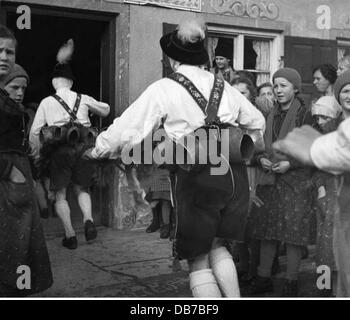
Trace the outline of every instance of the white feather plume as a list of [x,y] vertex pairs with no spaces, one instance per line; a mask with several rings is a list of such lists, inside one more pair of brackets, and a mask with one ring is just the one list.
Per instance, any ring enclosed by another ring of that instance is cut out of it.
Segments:
[[56,58],[58,63],[62,64],[66,63],[71,60],[73,54],[74,48],[74,43],[73,39],[69,39],[66,43],[62,45],[57,54],[57,56]]
[[204,21],[198,19],[194,19],[196,20],[185,21],[179,24],[177,28],[178,32],[177,33],[177,37],[180,39],[183,44],[188,43],[193,43],[204,40],[205,39],[206,25]]

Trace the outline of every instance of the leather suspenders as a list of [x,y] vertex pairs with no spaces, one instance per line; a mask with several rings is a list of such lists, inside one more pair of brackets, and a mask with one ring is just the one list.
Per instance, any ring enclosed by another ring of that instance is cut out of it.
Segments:
[[81,98],[81,94],[77,94],[77,96],[73,110],[69,108],[69,107],[65,101],[59,96],[56,94],[52,95],[52,97],[56,99],[66,111],[70,116],[72,122],[77,122],[77,114],[80,104]]
[[224,81],[219,78],[215,75],[214,84],[210,95],[209,102],[203,95],[189,79],[180,73],[173,73],[168,77],[183,86],[196,102],[206,116],[205,121],[206,125],[210,125],[214,123],[216,124],[221,123],[217,115],[220,104],[222,98],[224,87]]

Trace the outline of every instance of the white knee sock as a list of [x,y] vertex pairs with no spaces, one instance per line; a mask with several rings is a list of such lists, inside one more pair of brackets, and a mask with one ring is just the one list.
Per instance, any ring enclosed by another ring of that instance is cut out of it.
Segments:
[[233,261],[232,257],[225,247],[220,247],[211,250],[209,254],[210,264],[217,282],[219,286],[225,297],[240,297],[240,293],[237,273],[235,265]]
[[87,220],[89,220],[93,221],[92,214],[92,210],[91,197],[89,193],[82,191],[77,195],[79,205],[83,214],[83,220],[84,224]]
[[190,280],[190,286],[192,293],[194,297],[221,297],[221,293],[211,269],[204,269],[192,272],[189,274]]
[[67,201],[65,200],[60,200],[55,202],[55,209],[57,214],[60,218],[63,224],[63,226],[65,230],[65,234],[67,238],[74,236],[75,236],[75,232],[72,226],[71,222],[70,213],[70,209]]

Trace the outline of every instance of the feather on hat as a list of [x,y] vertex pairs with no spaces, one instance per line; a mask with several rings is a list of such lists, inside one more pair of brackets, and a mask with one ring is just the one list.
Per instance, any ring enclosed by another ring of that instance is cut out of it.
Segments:
[[60,77],[69,79],[73,81],[75,80],[72,70],[69,64],[69,62],[72,58],[72,57],[74,50],[74,43],[73,39],[69,39],[66,43],[62,45],[58,51],[56,58],[56,59],[58,63],[55,65],[51,78],[56,78]]

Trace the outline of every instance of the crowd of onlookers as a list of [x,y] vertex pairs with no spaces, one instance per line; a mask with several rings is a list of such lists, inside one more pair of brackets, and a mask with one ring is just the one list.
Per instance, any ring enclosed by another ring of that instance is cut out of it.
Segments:
[[286,276],[287,280],[283,288],[282,296],[297,296],[298,288],[298,274],[302,258],[308,257],[308,244],[316,244],[315,267],[327,265],[332,272],[332,289],[319,291],[320,295],[327,296],[336,295],[336,267],[333,250],[333,238],[334,216],[338,208],[338,196],[344,179],[316,169],[311,169],[272,151],[271,144],[278,139],[282,139],[295,127],[309,124],[323,134],[336,130],[341,121],[347,117],[348,110],[341,107],[338,98],[334,96],[334,85],[339,75],[350,69],[350,56],[345,56],[338,61],[338,70],[332,65],[326,63],[313,68],[313,82],[318,94],[307,106],[301,97],[302,91],[300,74],[296,70],[289,68],[280,69],[273,75],[272,82],[261,83],[257,87],[254,73],[244,71],[232,72],[229,57],[216,57],[217,64],[216,71],[235,87],[262,112],[266,119],[265,151],[257,150],[254,159],[247,164],[250,192],[249,220],[246,229],[246,238],[244,242],[235,243],[232,252],[238,264],[238,272],[241,286],[245,288],[246,294],[260,294],[274,290],[271,276],[280,271],[278,256],[282,253],[287,259]]

